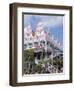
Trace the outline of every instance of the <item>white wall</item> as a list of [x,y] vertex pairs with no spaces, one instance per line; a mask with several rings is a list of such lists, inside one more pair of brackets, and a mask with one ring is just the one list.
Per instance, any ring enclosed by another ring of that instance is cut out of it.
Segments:
[[[9,84],[9,3],[11,3],[15,1],[15,2],[34,3],[38,3],[42,4],[40,3],[50,4],[65,5],[72,5],[73,7],[73,11],[74,9],[74,0],[0,0],[0,90],[7,90],[5,89],[10,90],[36,90],[34,89],[39,90],[39,89],[44,90],[60,90],[58,89],[63,90],[73,90],[74,86],[74,82],[71,84],[64,84],[50,85],[35,86],[17,87],[13,87],[9,86],[8,82]],[[74,12],[73,15],[74,17]],[[74,19],[73,20],[74,22]],[[74,66],[73,67],[74,69]]]

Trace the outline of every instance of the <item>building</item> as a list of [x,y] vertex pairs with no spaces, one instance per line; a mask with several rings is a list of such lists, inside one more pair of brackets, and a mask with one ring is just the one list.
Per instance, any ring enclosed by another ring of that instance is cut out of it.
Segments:
[[[54,58],[60,54],[63,54],[63,49],[61,44],[56,40],[54,38],[52,35],[46,32],[45,32],[43,23],[41,22],[40,21],[37,25],[35,32],[33,32],[32,27],[30,25],[24,29],[24,51],[30,49],[34,49],[34,53],[35,59],[34,61],[36,65],[37,64],[38,65],[41,61],[42,63],[41,55],[43,55],[43,59],[46,63],[47,61],[47,65],[45,66],[45,64],[41,64],[44,66],[50,68],[53,67],[53,58]],[[48,65],[48,62],[51,58],[52,62],[52,65]],[[33,65],[31,63],[31,67],[34,69]],[[29,71],[30,67],[29,68],[27,67]],[[55,72],[55,69],[54,70]]]
[[40,22],[37,24],[36,31],[34,32],[32,31],[32,27],[30,25],[24,29],[24,50],[32,48],[36,49],[37,48],[44,48],[46,52],[49,48],[50,50],[52,45],[53,46],[56,48],[57,48],[62,51],[62,46],[59,42],[58,43],[56,39],[55,41],[53,36],[48,34],[48,33],[44,31],[44,27],[42,22]]

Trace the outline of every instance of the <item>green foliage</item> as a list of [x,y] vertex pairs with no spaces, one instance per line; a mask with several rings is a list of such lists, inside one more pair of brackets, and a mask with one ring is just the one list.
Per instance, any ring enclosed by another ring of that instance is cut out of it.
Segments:
[[25,50],[24,53],[24,59],[25,61],[29,61],[30,62],[34,60],[34,49],[27,49],[29,50]]
[[51,66],[52,64],[52,59],[48,59],[50,60],[48,61]]
[[41,63],[37,65],[36,66],[36,70],[39,74],[41,72],[42,68],[42,64]]
[[63,59],[59,60],[61,59],[56,59],[54,60],[53,61],[53,65],[55,68],[59,68],[63,67]]

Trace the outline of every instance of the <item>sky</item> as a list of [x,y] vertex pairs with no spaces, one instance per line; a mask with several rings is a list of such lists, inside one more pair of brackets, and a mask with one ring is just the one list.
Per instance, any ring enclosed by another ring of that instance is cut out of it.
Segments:
[[24,13],[24,28],[28,26],[29,25],[31,25],[34,32],[36,29],[36,25],[37,27],[38,22],[42,22],[44,26],[44,30],[47,32],[52,33],[50,34],[54,36],[54,40],[55,39],[62,44],[63,44],[63,16],[51,15],[25,15]]

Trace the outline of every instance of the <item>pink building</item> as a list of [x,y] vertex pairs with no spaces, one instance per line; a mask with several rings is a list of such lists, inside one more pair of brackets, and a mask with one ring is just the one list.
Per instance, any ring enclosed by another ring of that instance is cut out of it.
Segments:
[[42,22],[39,22],[37,25],[35,32],[32,31],[32,27],[30,25],[25,28],[24,31],[24,51],[25,49],[36,48],[44,48],[46,52],[48,48],[49,49],[52,49],[50,47],[50,43],[54,45],[54,46],[59,48],[62,49],[61,47],[63,46],[61,44],[56,41],[58,40],[54,40],[54,37],[53,36],[48,34],[48,33],[44,31],[44,26]]

